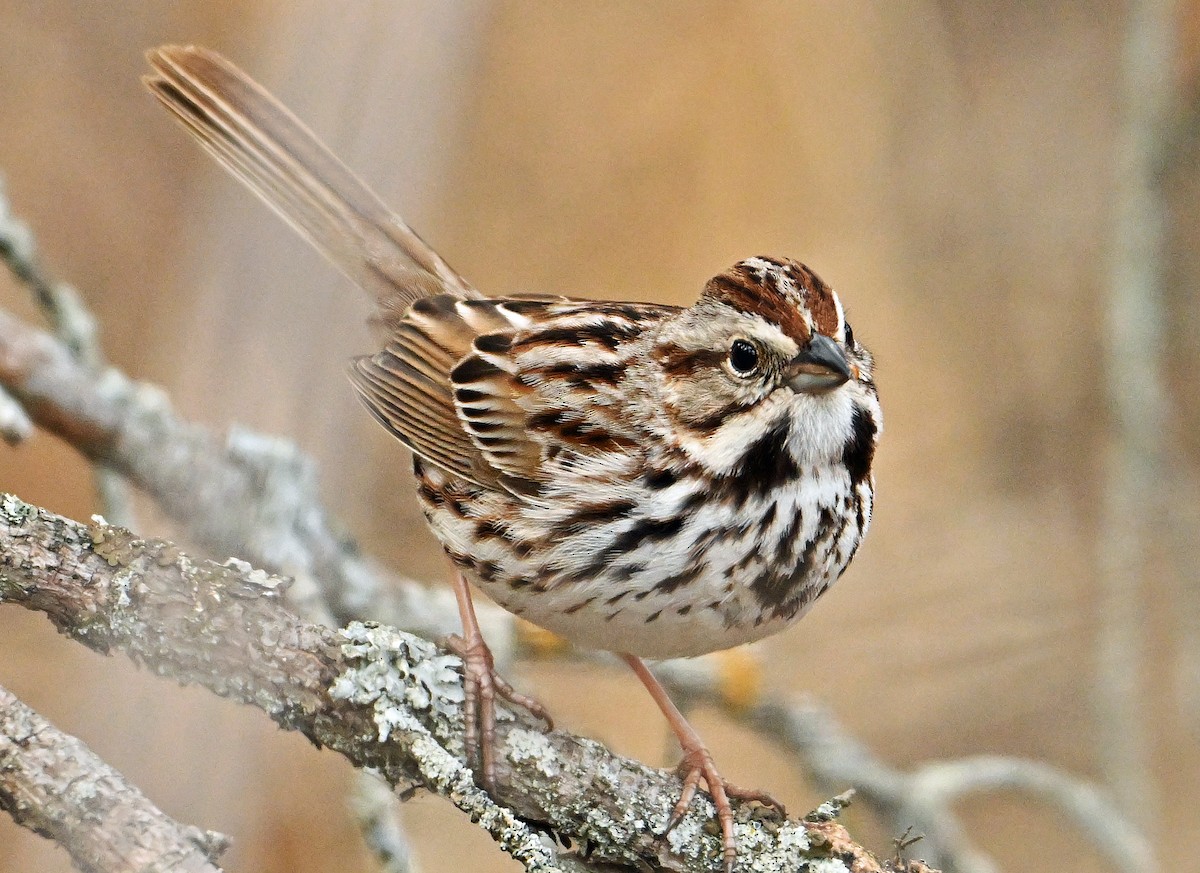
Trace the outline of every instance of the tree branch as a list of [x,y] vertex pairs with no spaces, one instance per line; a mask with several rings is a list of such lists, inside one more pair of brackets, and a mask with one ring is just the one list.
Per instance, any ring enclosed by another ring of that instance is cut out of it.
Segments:
[[177,823],[158,809],[122,776],[100,760],[79,740],[61,732],[0,686],[0,808],[9,812],[17,823],[51,839],[66,849],[79,869],[90,873],[220,873],[214,861],[228,843],[223,836]]
[[[114,369],[93,370],[81,364],[55,339],[0,310],[0,381],[23,405],[36,424],[58,435],[94,462],[109,466],[152,495],[172,518],[180,522],[197,542],[216,553],[255,554],[270,558],[264,562],[270,569],[305,580],[320,578],[337,619],[342,623],[376,595],[378,583],[351,542],[331,525],[317,498],[314,466],[287,442],[242,431],[231,432],[224,444],[208,430],[179,420],[160,388],[131,381]],[[196,512],[197,503],[214,511]]]

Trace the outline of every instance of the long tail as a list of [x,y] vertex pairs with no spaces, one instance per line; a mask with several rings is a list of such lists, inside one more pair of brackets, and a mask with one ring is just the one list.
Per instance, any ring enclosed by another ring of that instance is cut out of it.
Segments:
[[415,299],[447,291],[461,297],[481,296],[316,138],[300,120],[248,75],[216,52],[198,47],[164,46],[147,53],[154,73],[143,78],[144,83],[213,156],[311,242],[347,276],[376,297],[387,314],[401,315]]

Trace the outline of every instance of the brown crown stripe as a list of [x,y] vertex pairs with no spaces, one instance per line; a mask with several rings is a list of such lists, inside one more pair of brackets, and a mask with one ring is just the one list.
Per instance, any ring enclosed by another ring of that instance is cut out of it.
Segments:
[[[806,308],[820,333],[833,336],[837,330],[838,319],[834,293],[831,288],[804,264],[793,260],[758,258],[778,268],[763,275],[743,261],[712,279],[706,287],[705,294],[740,311],[759,315],[776,324],[799,344],[807,343],[811,334],[800,310]],[[795,294],[779,281],[781,273],[795,286]]]
[[806,279],[804,283],[806,303],[819,332],[831,337],[837,332],[839,319],[835,300],[836,295],[832,288],[822,280],[805,265],[793,262],[793,266],[801,271]]
[[734,268],[709,281],[705,291],[705,295],[744,313],[757,315],[776,325],[799,345],[805,345],[811,336],[799,308],[801,301],[789,299],[773,283],[761,281],[750,272]]

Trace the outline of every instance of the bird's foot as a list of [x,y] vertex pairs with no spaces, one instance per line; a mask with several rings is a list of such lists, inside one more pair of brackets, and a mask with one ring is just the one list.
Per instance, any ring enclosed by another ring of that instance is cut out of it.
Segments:
[[489,793],[494,793],[495,784],[496,709],[495,702],[497,697],[526,710],[545,723],[547,730],[553,730],[553,722],[548,712],[536,699],[518,692],[495,671],[493,655],[480,634],[474,634],[468,639],[458,635],[450,635],[445,641],[447,648],[462,659],[464,666],[464,693],[465,751],[468,762],[482,778],[483,786]]
[[734,829],[734,821],[730,798],[758,803],[775,809],[786,818],[786,811],[783,805],[766,792],[741,788],[725,780],[717,770],[710,752],[703,744],[685,749],[684,757],[676,769],[683,780],[683,791],[665,831],[664,836],[680,823],[694,797],[702,778],[714,803],[721,829],[725,873],[732,873],[737,850]]

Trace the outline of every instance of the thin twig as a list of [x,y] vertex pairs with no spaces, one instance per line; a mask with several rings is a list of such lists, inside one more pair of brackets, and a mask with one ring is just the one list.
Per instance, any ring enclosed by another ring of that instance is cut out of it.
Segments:
[[[35,239],[28,226],[13,214],[3,184],[0,179],[0,257],[17,279],[28,287],[35,301],[49,321],[55,334],[76,359],[89,369],[98,370],[104,362],[99,340],[96,320],[76,290],[68,284],[53,279],[38,255]],[[105,467],[99,465],[95,470],[96,490],[104,513],[116,523],[133,524],[134,518],[128,487],[120,477]]]
[[758,731],[800,757],[815,782],[829,789],[854,785],[857,798],[879,812],[897,833],[911,827],[924,836],[920,847],[928,863],[949,873],[985,873],[996,869],[995,863],[971,843],[952,804],[965,795],[984,791],[1011,790],[1028,794],[1062,811],[1107,856],[1115,870],[1148,873],[1156,869],[1152,849],[1132,819],[1093,786],[1040,762],[997,756],[980,756],[950,761],[933,761],[906,772],[892,767],[848,734],[829,711],[810,700],[790,701],[767,698],[749,704],[744,700],[732,700],[723,691],[722,667],[716,658],[702,658],[684,662],[665,662],[655,666],[655,671],[675,694],[701,700],[755,726]]
[[1157,181],[1168,130],[1166,119],[1173,98],[1171,73],[1174,61],[1175,4],[1169,0],[1138,0],[1129,4],[1121,64],[1121,120],[1114,147],[1114,219],[1109,282],[1106,381],[1112,417],[1113,444],[1108,447],[1098,558],[1100,587],[1096,693],[1101,763],[1125,811],[1146,826],[1154,819],[1143,701],[1144,642],[1141,635],[1147,601],[1145,571],[1151,506],[1162,505],[1164,444],[1164,426],[1167,420],[1162,365],[1163,258],[1165,234],[1165,206]]

